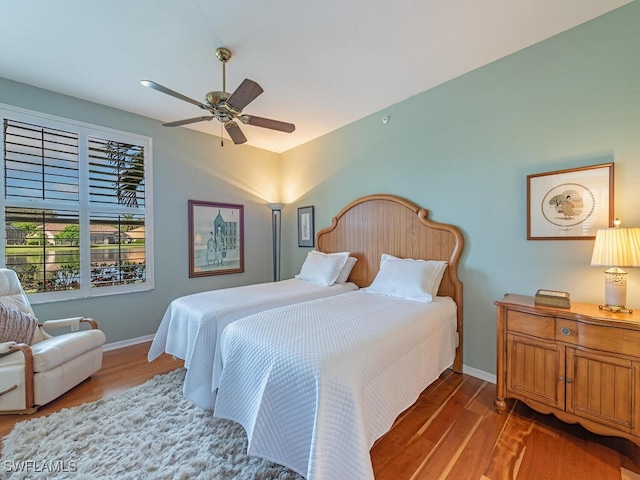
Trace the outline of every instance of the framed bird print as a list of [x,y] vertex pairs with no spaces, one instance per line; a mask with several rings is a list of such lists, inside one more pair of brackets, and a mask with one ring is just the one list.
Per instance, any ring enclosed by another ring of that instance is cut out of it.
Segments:
[[593,239],[598,229],[613,226],[614,163],[591,166],[527,175],[527,240],[560,240]]

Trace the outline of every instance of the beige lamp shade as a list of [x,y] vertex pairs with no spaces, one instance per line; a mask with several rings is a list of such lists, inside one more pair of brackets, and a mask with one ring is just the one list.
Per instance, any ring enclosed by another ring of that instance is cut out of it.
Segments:
[[591,262],[591,266],[630,267],[635,267],[640,266],[640,227],[635,227],[631,228],[615,228],[599,229],[597,232]]

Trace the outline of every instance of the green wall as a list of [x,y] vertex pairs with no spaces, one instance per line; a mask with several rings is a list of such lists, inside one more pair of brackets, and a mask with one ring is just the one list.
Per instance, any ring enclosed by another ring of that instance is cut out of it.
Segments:
[[[640,224],[640,4],[634,3],[425,92],[283,154],[283,201],[294,203],[284,211],[284,276],[295,274],[308,249],[297,248],[295,211],[298,206],[316,205],[316,229],[329,225],[332,216],[353,199],[372,193],[398,194],[428,209],[433,220],[455,224],[464,232],[466,244],[460,272],[464,287],[465,340],[464,363],[470,367],[495,374],[495,310],[493,302],[508,292],[532,294],[540,287],[570,291],[573,301],[603,302],[604,291],[602,269],[589,266],[594,241],[526,241],[526,175],[615,161],[615,211],[627,227]],[[630,269],[628,305],[640,309],[640,269]],[[385,126],[381,118],[386,115],[390,120]],[[397,75],[411,75],[410,69]]]
[[[42,320],[81,315],[94,317],[106,334],[108,344],[155,333],[167,305],[176,297],[200,291],[268,281],[272,280],[271,229],[271,214],[265,203],[278,200],[280,160],[277,154],[246,146],[235,146],[229,141],[221,148],[219,138],[184,128],[167,129],[157,121],[70,97],[57,94],[0,78],[0,103],[151,137],[153,144],[153,206],[155,269],[155,288],[151,291],[70,301],[34,305],[35,314]],[[195,278],[188,278],[188,199],[244,204],[245,210],[245,273]]]

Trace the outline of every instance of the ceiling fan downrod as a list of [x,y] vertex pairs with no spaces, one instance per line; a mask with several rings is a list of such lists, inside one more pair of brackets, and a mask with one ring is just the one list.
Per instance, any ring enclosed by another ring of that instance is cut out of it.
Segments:
[[223,66],[222,69],[222,83],[223,87],[221,91],[226,92],[226,63],[232,58],[232,54],[229,49],[222,47],[218,47],[215,52],[217,58],[221,61]]

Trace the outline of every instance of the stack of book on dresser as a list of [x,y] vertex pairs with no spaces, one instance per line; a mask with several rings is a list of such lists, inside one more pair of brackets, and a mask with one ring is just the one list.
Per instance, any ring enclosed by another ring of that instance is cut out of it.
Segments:
[[571,308],[570,301],[569,293],[560,291],[540,289],[536,293],[534,299],[535,305],[559,308],[564,308],[568,309]]

